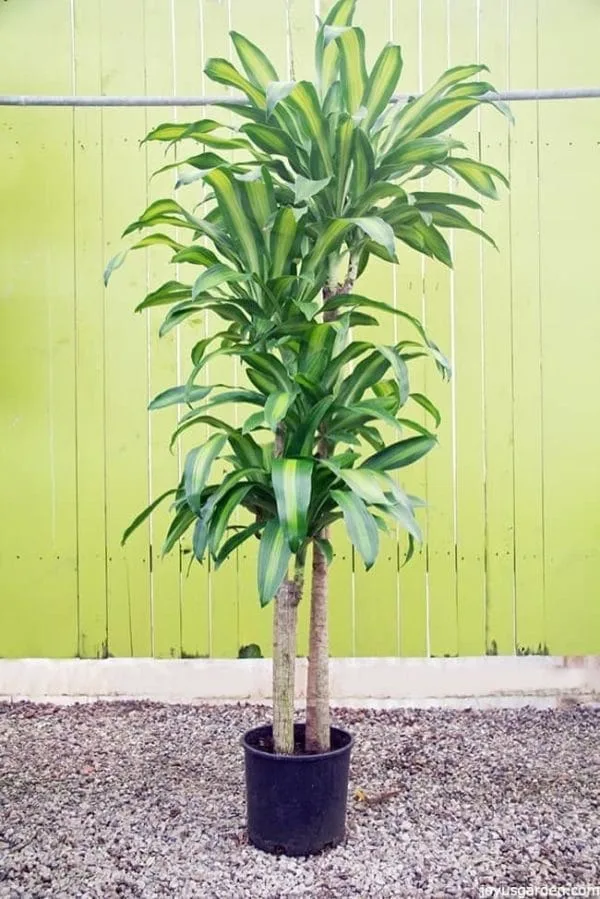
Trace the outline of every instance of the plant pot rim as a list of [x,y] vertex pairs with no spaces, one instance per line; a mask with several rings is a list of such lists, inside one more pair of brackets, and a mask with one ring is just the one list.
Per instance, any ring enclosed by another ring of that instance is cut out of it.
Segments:
[[[348,740],[343,746],[318,753],[296,754],[281,754],[262,750],[247,742],[247,736],[259,730],[267,729],[272,732],[272,724],[264,724],[251,728],[242,735],[240,742],[244,749],[258,756],[281,762],[292,760],[296,762],[309,763],[318,761],[324,758],[332,758],[350,752],[354,744],[354,735],[342,727],[330,726],[330,733],[336,732],[344,736]],[[298,722],[293,727],[305,728],[306,724]]]

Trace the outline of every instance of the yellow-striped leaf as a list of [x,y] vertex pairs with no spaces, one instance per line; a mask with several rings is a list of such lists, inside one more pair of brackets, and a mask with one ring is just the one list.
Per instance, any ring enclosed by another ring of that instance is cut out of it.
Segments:
[[298,226],[295,215],[290,207],[283,207],[276,215],[270,235],[270,278],[274,279],[286,274],[290,266],[290,252],[295,240]]
[[307,172],[306,165],[301,162],[297,145],[283,129],[270,125],[254,123],[242,125],[240,129],[258,148],[266,153],[279,155],[286,157],[296,171]]
[[368,85],[368,78],[365,61],[365,37],[362,29],[355,27],[338,27],[324,26],[324,38],[326,46],[333,40],[337,43],[340,57],[341,81],[342,91],[347,112],[353,115],[359,110]]
[[230,35],[241,63],[250,81],[260,89],[265,90],[269,82],[278,81],[279,77],[272,64],[261,50],[243,35],[231,30]]
[[307,535],[308,519],[308,511],[311,495],[313,461],[308,459],[286,458],[275,458],[272,465],[272,482],[277,505],[279,520],[284,527],[290,550],[295,553]]
[[351,26],[357,0],[339,0],[332,7],[318,31],[316,43],[316,66],[320,93],[323,98],[336,78],[339,65],[339,51],[335,42],[330,42],[326,47],[325,42],[325,27]]
[[285,416],[289,408],[296,398],[296,392],[280,390],[269,395],[265,403],[264,416],[264,421],[271,430],[275,430],[278,424]]
[[445,131],[461,120],[471,111],[481,104],[478,98],[445,99],[438,102],[425,112],[409,131],[403,129],[403,134],[409,134],[412,140],[420,137],[433,136]]
[[264,257],[264,244],[254,222],[250,220],[242,202],[238,188],[232,175],[223,169],[216,169],[205,175],[205,180],[214,190],[220,210],[224,219],[227,223],[229,232],[239,245],[245,260],[251,272],[261,273],[263,269]]
[[368,110],[361,126],[367,131],[386,107],[394,93],[402,70],[402,55],[400,46],[389,43],[382,50],[371,72],[361,103]]
[[354,141],[355,125],[350,115],[342,115],[339,121],[336,132],[335,158],[336,166],[336,207],[338,214],[342,215],[349,186],[349,177],[351,169]]
[[278,519],[271,519],[265,526],[260,542],[257,570],[259,599],[261,606],[265,606],[274,598],[286,575],[291,553],[288,540],[284,529]]
[[494,178],[499,180],[508,187],[509,183],[505,176],[495,168],[475,160],[462,158],[452,158],[445,161],[445,167],[461,177],[468,185],[483,195],[497,200],[498,195]]
[[201,495],[209,475],[212,464],[222,450],[227,438],[223,433],[211,436],[201,447],[195,448],[188,453],[184,467],[184,486],[187,502],[192,512],[199,515],[202,506]]
[[200,295],[223,283],[247,281],[251,276],[245,273],[235,271],[228,266],[222,263],[218,263],[206,269],[196,280],[193,285],[191,298],[194,300]]
[[312,83],[307,81],[300,81],[290,84],[270,85],[268,90],[269,104],[268,110],[273,110],[277,104],[284,103],[286,109],[292,113],[295,121],[299,128],[306,136],[320,155],[326,175],[333,175],[333,166],[329,146],[326,120],[323,115],[316,91]]
[[251,102],[257,107],[261,109],[266,109],[266,103],[264,91],[254,85],[241,75],[239,71],[227,60],[223,58],[210,58],[207,63],[204,70],[206,75],[213,81],[229,86],[235,87],[244,92]]

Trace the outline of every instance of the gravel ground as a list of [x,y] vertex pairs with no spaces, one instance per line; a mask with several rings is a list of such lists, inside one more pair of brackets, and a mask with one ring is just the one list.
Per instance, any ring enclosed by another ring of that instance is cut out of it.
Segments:
[[600,884],[600,710],[581,706],[563,710],[463,710],[337,711],[334,720],[351,729],[357,738],[352,760],[347,843],[311,859],[276,858],[257,851],[245,841],[243,770],[239,734],[269,717],[266,709],[253,706],[199,707],[126,702],[59,707],[21,703],[0,705],[0,898],[9,897],[102,897],[161,897],[215,899],[302,897],[325,899],[484,896],[484,886],[555,886]]

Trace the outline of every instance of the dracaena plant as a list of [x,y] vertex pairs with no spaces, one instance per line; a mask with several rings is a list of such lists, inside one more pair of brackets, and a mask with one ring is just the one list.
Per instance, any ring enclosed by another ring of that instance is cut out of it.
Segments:
[[[392,103],[402,68],[401,48],[386,44],[369,74],[365,62],[363,32],[352,24],[356,0],[339,0],[319,27],[316,40],[316,81],[283,82],[263,52],[239,33],[230,34],[245,75],[225,59],[210,59],[205,72],[211,79],[243,93],[226,107],[248,121],[236,129],[210,118],[188,124],[163,124],[152,130],[145,140],[196,146],[202,151],[160,169],[178,168],[177,188],[202,182],[203,216],[172,199],[157,200],[124,233],[172,226],[192,238],[188,244],[155,229],[129,249],[164,244],[174,251],[171,261],[199,275],[166,282],[146,296],[137,309],[168,306],[160,335],[211,309],[223,326],[194,345],[187,382],[165,390],[151,402],[151,410],[178,403],[185,407],[172,438],[207,424],[214,433],[187,454],[179,482],[139,515],[125,533],[124,539],[168,496],[173,497],[173,516],[163,549],[169,552],[192,527],[194,556],[218,566],[248,539],[259,538],[257,590],[263,605],[275,600],[273,641],[274,739],[277,752],[293,752],[293,709],[297,606],[302,596],[305,567],[312,552],[312,575],[306,721],[307,749],[326,750],[329,746],[327,571],[334,554],[328,527],[341,518],[358,554],[369,569],[377,558],[380,532],[399,525],[408,534],[407,558],[421,535],[415,512],[422,501],[405,493],[390,473],[416,462],[435,446],[439,414],[430,399],[410,390],[410,366],[413,359],[428,355],[445,378],[450,366],[419,320],[380,297],[367,298],[354,289],[372,254],[395,264],[398,242],[450,266],[450,250],[442,232],[450,228],[466,229],[491,240],[460,211],[482,209],[470,195],[421,189],[428,174],[441,170],[486,197],[496,197],[495,181],[506,181],[497,169],[463,155],[464,145],[446,135],[449,128],[490,98],[491,85],[476,78],[485,67],[473,64],[446,71],[426,93],[404,105]],[[224,356],[237,357],[247,380],[245,386],[202,385],[209,361]],[[386,345],[351,338],[353,326],[378,324],[380,316],[399,316],[403,339]],[[249,411],[239,428],[220,418],[218,408],[233,404]],[[217,459],[227,464],[225,477],[210,480]],[[106,278],[125,259],[126,250],[108,264]],[[424,412],[432,424],[424,426],[413,413]],[[390,444],[381,432],[396,434]],[[228,159],[216,151],[236,151]]]

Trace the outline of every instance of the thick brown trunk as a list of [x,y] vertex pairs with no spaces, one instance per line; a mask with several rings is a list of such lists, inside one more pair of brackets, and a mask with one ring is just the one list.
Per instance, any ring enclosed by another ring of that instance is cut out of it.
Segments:
[[[313,542],[313,553],[312,576],[307,684],[306,729],[305,741],[307,751],[316,752],[326,752],[330,747],[329,676],[328,610],[327,605],[327,563],[325,557],[317,544]],[[326,537],[326,531],[320,535]]]
[[280,588],[274,601],[273,641],[273,735],[275,752],[282,754],[292,754],[294,750],[294,718],[295,672],[297,621],[297,600],[294,582],[286,579]]
[[[325,557],[317,544],[313,541],[313,555],[307,683],[306,718],[306,729],[305,742],[307,751],[318,752],[327,752],[330,748],[329,669],[328,609],[327,605],[328,581],[327,562]],[[323,289],[323,301],[336,296],[351,293],[357,274],[357,260],[351,257],[344,282],[336,283],[332,276]],[[317,454],[320,458],[326,458],[328,454],[327,440],[323,437],[319,442]],[[326,310],[323,315],[324,321],[334,321],[337,317],[337,310]],[[328,539],[328,530],[323,530],[319,536],[323,539]]]

